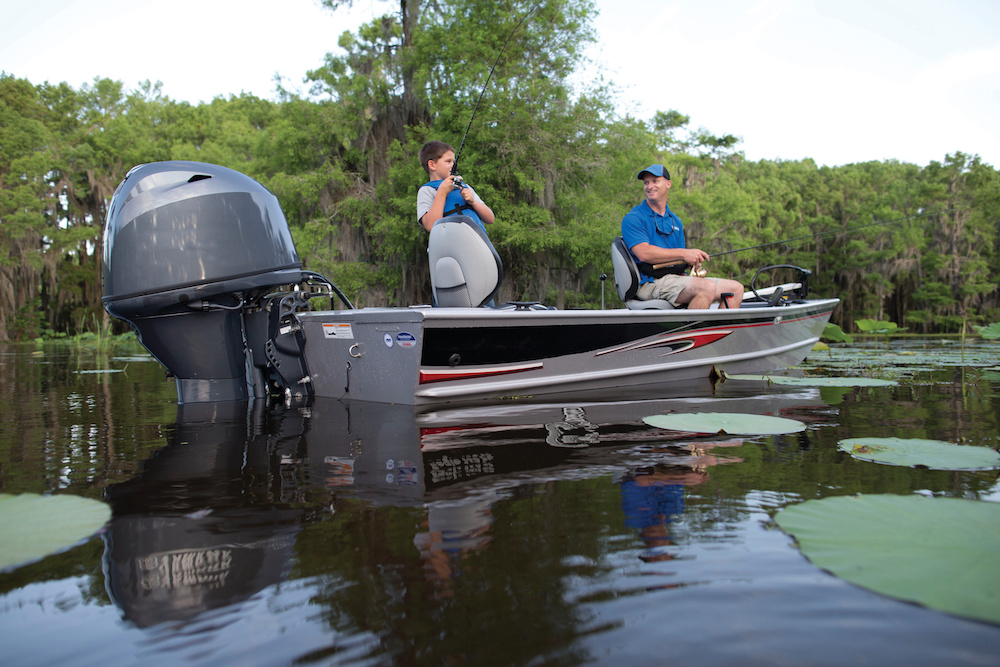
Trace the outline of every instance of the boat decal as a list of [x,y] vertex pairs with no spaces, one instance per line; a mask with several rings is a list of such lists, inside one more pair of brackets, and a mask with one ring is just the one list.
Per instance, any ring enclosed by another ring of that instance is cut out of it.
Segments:
[[594,356],[601,356],[606,354],[655,348],[668,348],[664,355],[673,354],[713,343],[731,334],[734,329],[724,329],[722,330],[706,330],[676,334],[665,334],[650,340],[629,344],[599,352]]
[[417,342],[415,337],[412,333],[406,332],[401,332],[396,335],[396,341],[401,348],[408,349],[414,348]]
[[330,339],[354,339],[352,324],[345,322],[335,322],[333,323],[323,323],[322,326],[325,338]]
[[419,379],[420,384],[490,377],[541,369],[544,365],[540,362],[491,368],[435,370],[420,370]]

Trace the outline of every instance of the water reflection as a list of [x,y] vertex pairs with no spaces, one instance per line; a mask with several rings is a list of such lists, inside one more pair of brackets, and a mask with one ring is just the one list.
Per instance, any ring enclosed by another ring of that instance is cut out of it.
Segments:
[[[194,619],[205,612],[239,603],[286,578],[302,548],[295,544],[304,525],[317,521],[316,512],[335,518],[341,506],[417,508],[420,512],[410,540],[435,598],[453,595],[451,580],[460,575],[469,554],[490,548],[495,505],[528,485],[611,474],[620,488],[625,527],[635,530],[648,547],[642,561],[670,558],[669,526],[684,510],[684,488],[708,480],[711,467],[742,459],[717,454],[718,448],[743,444],[738,438],[714,442],[652,429],[640,422],[643,416],[669,411],[698,410],[706,399],[719,411],[752,411],[760,397],[713,398],[714,386],[708,382],[687,388],[684,398],[576,404],[504,405],[424,411],[408,406],[319,400],[308,406],[274,408],[237,402],[180,406],[166,446],[145,462],[139,475],[105,490],[114,515],[104,536],[104,569],[108,594],[125,619],[140,627]],[[814,391],[769,398],[772,411],[818,401]]]
[[110,525],[103,535],[105,550],[103,561],[108,594],[126,619],[141,627],[193,618],[203,612],[238,602],[283,579],[288,569],[303,511],[277,504],[271,492],[274,462],[287,454],[281,448],[282,439],[262,431],[245,404],[228,403],[179,406],[177,423],[167,445],[144,463],[142,472],[132,480],[107,487],[106,498],[114,510]]
[[[432,410],[328,401],[302,407],[227,405],[177,407],[175,390],[155,364],[113,359],[128,372],[100,373],[110,362],[27,354],[0,356],[0,411],[20,432],[0,431],[0,486],[4,492],[58,491],[108,499],[115,513],[102,538],[0,576],[0,639],[11,664],[407,664],[513,664],[650,663],[668,655],[681,664],[797,662],[813,664],[881,662],[988,664],[995,656],[997,629],[875,595],[840,581],[809,564],[784,533],[766,528],[773,512],[806,498],[859,493],[919,493],[972,498],[997,497],[996,474],[905,469],[857,462],[836,449],[841,437],[902,435],[941,437],[947,431],[984,444],[996,442],[996,383],[960,384],[958,377],[883,388],[839,391],[726,383],[671,387],[672,397],[532,404],[524,401]],[[793,435],[738,438],[673,433],[648,427],[640,418],[669,411],[766,413],[805,421],[808,430]]]

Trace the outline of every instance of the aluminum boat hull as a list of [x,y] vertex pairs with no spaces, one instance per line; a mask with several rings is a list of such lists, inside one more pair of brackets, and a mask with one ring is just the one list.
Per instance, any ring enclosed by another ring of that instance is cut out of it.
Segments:
[[303,353],[313,394],[320,397],[418,405],[503,398],[565,395],[580,392],[607,392],[608,399],[616,396],[616,390],[702,378],[721,372],[732,374],[765,372],[799,364],[817,342],[838,299],[791,301],[777,306],[749,306],[735,310],[511,310],[475,308],[374,308],[297,313],[305,343]]

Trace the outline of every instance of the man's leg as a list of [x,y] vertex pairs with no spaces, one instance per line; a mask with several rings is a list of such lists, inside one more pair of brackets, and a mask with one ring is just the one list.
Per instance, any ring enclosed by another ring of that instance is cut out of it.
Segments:
[[742,302],[744,291],[743,285],[737,281],[715,278],[691,278],[687,285],[677,297],[677,304],[687,304],[688,309],[708,309],[714,301],[722,301],[723,293],[730,293],[734,296],[727,298],[727,305],[731,308],[739,308]]

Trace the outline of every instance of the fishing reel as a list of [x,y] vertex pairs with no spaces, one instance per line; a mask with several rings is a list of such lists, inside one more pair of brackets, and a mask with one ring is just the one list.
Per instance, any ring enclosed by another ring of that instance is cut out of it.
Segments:
[[690,267],[689,271],[689,275],[693,277],[702,278],[707,277],[708,274],[707,269],[705,269],[703,265],[699,265],[696,267]]
[[453,182],[453,189],[461,189],[467,187],[465,183],[463,178],[459,175],[455,175]]

